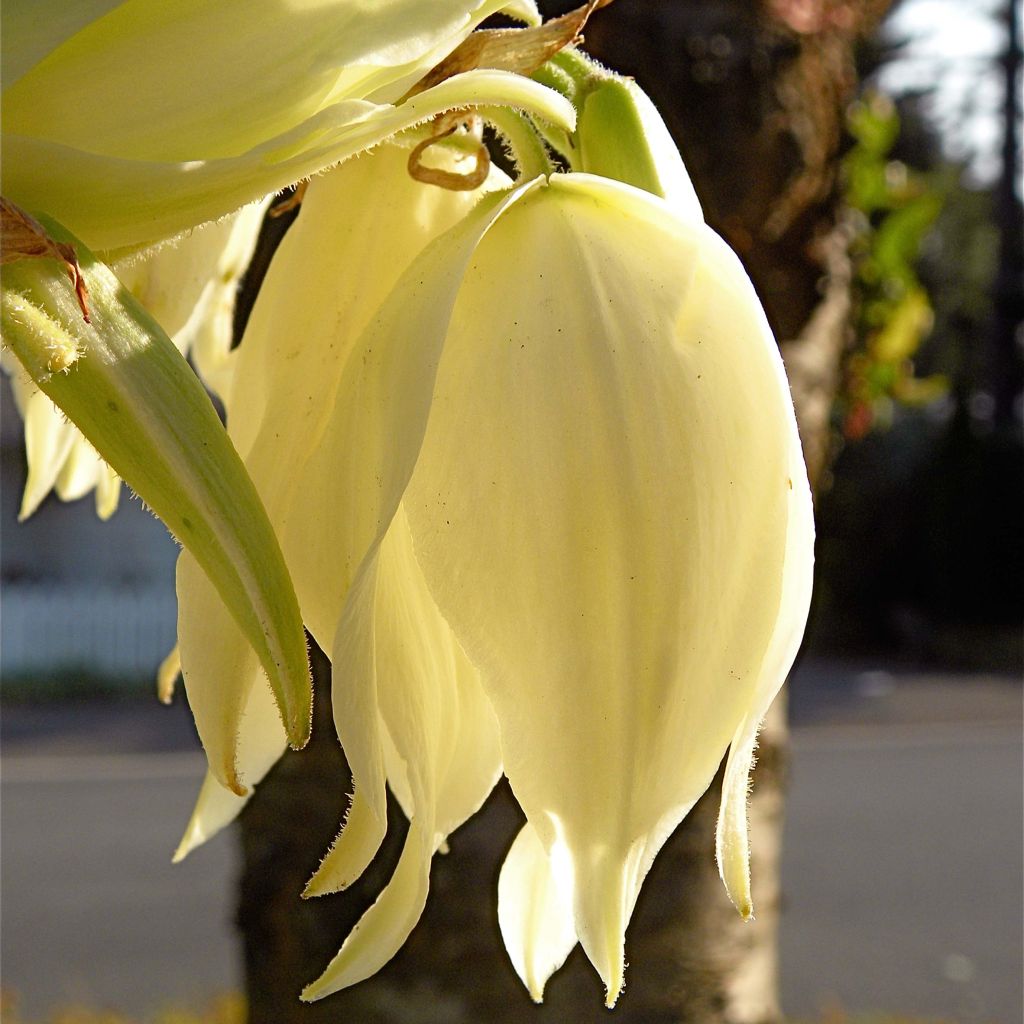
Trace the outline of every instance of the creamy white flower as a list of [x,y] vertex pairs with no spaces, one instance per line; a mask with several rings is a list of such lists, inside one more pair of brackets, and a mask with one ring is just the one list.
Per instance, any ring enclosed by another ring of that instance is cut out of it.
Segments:
[[533,3],[498,0],[283,0],[129,0],[117,4],[96,0],[86,9],[94,21],[59,15],[51,20],[35,0],[11,0],[4,4],[4,132],[3,193],[28,210],[46,211],[96,251],[144,246],[219,217],[375,145],[403,129],[457,106],[504,103],[534,110],[552,122],[572,126],[572,106],[554,93],[516,75],[487,71],[464,73],[399,104],[407,90],[490,14],[503,8],[536,20]]
[[[377,529],[377,519],[342,513],[348,499],[333,490],[333,447],[345,439],[329,429],[337,405],[361,363],[361,335],[405,269],[427,244],[470,212],[482,193],[449,192],[413,181],[405,172],[408,150],[387,146],[347,163],[310,183],[299,215],[275,257],[252,314],[233,369],[233,391],[227,402],[229,431],[266,506],[295,578],[301,574],[303,614],[309,631],[328,652],[355,573]],[[213,775],[234,792],[226,795],[216,783],[205,786],[178,856],[222,827],[242,807],[247,789],[260,780],[285,747],[283,731],[261,712],[267,709],[259,668],[242,635],[191,557],[184,553],[178,565],[179,641],[185,685]],[[386,444],[386,438],[367,433],[360,445],[368,454]],[[464,161],[442,151],[437,155],[458,170]],[[508,182],[496,171],[487,189]]]
[[[267,286],[261,329],[279,335],[255,377],[237,437],[279,533],[307,624],[333,659],[335,718],[356,782],[347,827],[310,884],[311,893],[344,886],[366,866],[383,836],[383,783],[388,780],[413,818],[405,853],[389,886],[306,997],[314,999],[367,976],[396,950],[423,909],[430,854],[491,788],[496,757],[470,741],[489,733],[482,692],[497,719],[503,768],[529,820],[502,872],[498,914],[514,964],[535,997],[578,940],[604,980],[611,1005],[622,988],[624,935],[641,883],[661,845],[707,787],[731,743],[719,837],[722,876],[743,914],[750,913],[744,801],[757,728],[795,657],[809,602],[813,533],[809,492],[782,362],[750,283],[734,255],[686,202],[674,204],[589,174],[545,178],[484,200],[409,263],[410,248],[386,260],[395,272],[379,278],[380,232],[359,256],[341,234],[338,265],[359,276],[368,260],[379,287],[359,307],[297,303],[308,323],[295,330],[296,295],[330,295],[317,280],[299,284],[309,262],[299,242],[275,261],[279,284]],[[211,770],[237,783],[232,716],[211,705]],[[272,743],[255,755],[256,717],[242,718],[237,767],[252,782],[270,765]],[[185,848],[227,820],[238,797],[201,798]],[[222,682],[226,665],[200,663],[212,651],[197,629],[195,667]],[[183,614],[202,583],[181,574]],[[446,788],[453,778],[468,780],[457,801]],[[252,684],[236,702],[258,700]],[[209,601],[195,619],[212,622]]]

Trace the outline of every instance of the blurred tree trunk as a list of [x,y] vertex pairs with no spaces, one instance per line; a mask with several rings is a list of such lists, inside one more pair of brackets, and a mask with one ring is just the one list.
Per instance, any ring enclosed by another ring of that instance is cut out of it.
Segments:
[[[877,20],[889,0],[622,0],[596,15],[587,31],[587,49],[617,69],[634,75],[663,111],[686,159],[710,222],[740,254],[757,286],[786,356],[812,482],[820,477],[828,458],[829,415],[847,335],[849,267],[836,179],[843,111],[855,87],[852,52],[856,37]],[[258,791],[242,819],[243,868],[237,917],[243,933],[251,1024],[364,1024],[605,1021],[600,982],[578,949],[550,983],[543,1007],[533,1007],[508,962],[497,931],[495,890],[498,869],[522,819],[504,784],[481,813],[452,838],[450,855],[436,858],[426,914],[400,955],[374,979],[309,1007],[297,1003],[297,991],[320,972],[393,870],[404,829],[396,815],[382,855],[353,891],[306,904],[297,896],[339,826],[349,781],[330,723],[326,664],[318,661],[315,739],[302,755],[288,754]],[[779,1020],[776,946],[786,753],[785,714],[780,701],[763,731],[750,806],[756,921],[744,924],[726,899],[714,861],[714,832],[720,792],[717,780],[664,849],[649,876],[627,939],[627,990],[614,1014],[620,1024],[765,1024]]]

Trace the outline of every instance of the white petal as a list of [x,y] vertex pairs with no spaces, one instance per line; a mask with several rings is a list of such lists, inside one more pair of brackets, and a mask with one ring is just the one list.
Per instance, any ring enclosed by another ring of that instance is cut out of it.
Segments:
[[105,462],[101,462],[96,483],[96,509],[98,517],[104,521],[112,517],[118,508],[121,491],[121,479],[115,471]]
[[545,983],[562,965],[577,942],[572,903],[571,879],[556,879],[547,853],[530,824],[526,824],[518,834],[503,864],[498,885],[498,917],[503,939],[515,969],[535,1002],[542,1002]]
[[336,731],[349,763],[354,787],[353,803],[340,834],[306,887],[305,896],[319,895],[345,888],[363,872],[378,849],[386,832],[385,772],[378,704],[374,635],[375,600],[380,578],[376,561],[368,564],[355,582],[331,652],[332,674],[332,708]]
[[115,262],[112,268],[124,284],[162,327],[182,354],[189,354],[195,344],[194,362],[208,384],[221,368],[231,348],[235,299],[239,282],[251,259],[265,211],[270,199],[247,206],[222,220],[205,224],[178,238]]
[[[380,766],[367,764],[373,756],[381,757],[380,745],[372,753],[368,745],[374,742],[377,710],[404,769],[405,800],[410,810],[410,828],[396,876],[348,937],[324,975],[303,993],[303,998],[315,999],[357,982],[375,972],[397,952],[420,917],[427,896],[431,857],[444,838],[480,806],[501,773],[496,721],[480,687],[478,675],[462,653],[427,590],[414,555],[403,510],[398,510],[386,537],[354,587],[341,625],[332,663],[337,683],[333,689],[338,733],[353,768],[357,799],[364,792],[367,769],[374,770],[373,784],[381,786]],[[338,854],[355,826],[358,830],[354,845],[361,848],[367,822],[354,813],[307,889],[307,895],[327,891],[341,874],[337,860],[352,861]],[[383,794],[375,788],[368,801],[382,830],[384,823]]]
[[[708,785],[736,728],[751,707],[780,611],[786,533],[791,501],[789,443],[793,414],[776,347],[751,287],[733,254],[703,223],[676,218],[666,204],[635,190],[579,175],[556,178],[509,208],[481,243],[458,299],[437,380],[427,437],[405,500],[418,556],[437,603],[482,676],[501,723],[506,775],[546,850],[564,847],[571,861],[577,933],[614,999],[621,984],[622,936],[644,874],[661,843]],[[506,254],[524,254],[511,268]]]
[[[386,820],[383,789],[384,765],[388,765],[388,778],[415,826],[434,838],[427,860],[441,841],[479,808],[500,775],[500,754],[496,720],[479,684],[479,678],[454,639],[425,586],[413,552],[404,514],[399,508],[388,535],[353,588],[332,654],[335,726],[352,768],[356,794],[353,814],[307,889],[309,895],[345,887],[364,869],[383,836]],[[361,811],[355,838],[350,835],[361,798],[370,814]],[[397,787],[393,773],[397,761],[402,765]],[[368,839],[373,822],[377,829],[374,845]]]
[[238,775],[249,788],[243,797],[226,788],[211,772],[207,772],[191,816],[173,859],[177,863],[235,819],[252,795],[252,787],[260,782],[285,750],[287,741],[273,695],[262,677],[250,687],[239,729],[236,766]]
[[74,501],[84,496],[96,487],[100,478],[102,461],[89,443],[76,428],[73,440],[54,485],[54,490],[62,501]]
[[320,977],[304,989],[301,998],[306,1001],[318,999],[370,977],[395,955],[419,920],[426,902],[432,840],[414,825],[410,829],[397,867],[388,885],[346,939],[341,949]]
[[196,160],[143,160],[103,154],[43,138],[17,134],[12,124],[5,127],[4,162],[0,172],[4,194],[28,210],[45,210],[95,250],[133,249],[177,235],[200,223],[213,220],[383,143],[395,134],[453,108],[500,105],[526,108],[557,125],[571,127],[575,117],[570,103],[552,91],[522,77],[501,71],[475,70],[451,78],[397,106],[354,100],[339,101],[243,154]]
[[183,550],[178,558],[176,580],[178,600],[178,636],[182,673],[191,711],[212,772],[220,784],[240,797],[248,793],[248,780],[243,778],[239,756],[239,734],[242,711],[249,705],[253,688],[270,688],[255,652],[205,574],[188,551]]
[[18,520],[28,519],[53,487],[79,433],[47,396],[36,389],[24,374],[25,382],[19,380],[19,376],[11,376],[16,396],[22,386],[25,396],[21,404],[25,422],[25,439],[28,473]]
[[[332,102],[378,93],[394,100],[406,90],[386,92],[454,48],[476,23],[500,7],[498,0],[377,0],[371,5],[350,0],[315,0],[263,5],[256,12],[248,0],[128,0],[67,39],[34,68],[4,89],[5,130],[45,138],[92,152],[144,160],[195,160],[240,154],[312,116]],[[21,19],[12,28],[24,29]]]
[[[333,646],[334,630],[354,573],[374,535],[377,519],[355,539],[360,548],[348,551],[335,523],[339,500],[318,506],[307,463],[328,425],[339,384],[361,332],[397,277],[428,241],[458,219],[477,200],[475,196],[459,196],[412,181],[405,172],[406,153],[389,147],[350,163],[310,184],[298,219],[287,234],[268,274],[238,354],[236,369],[239,400],[228,404],[228,427],[283,546],[306,623],[326,651]],[[195,569],[186,560],[179,565],[179,641],[189,697],[213,773],[231,789],[245,788],[234,773],[235,722],[247,697],[250,681],[248,643]],[[376,203],[365,202],[385,177],[390,182]],[[360,456],[354,445],[348,461]],[[317,589],[326,577],[326,593]]]
[[782,601],[779,618],[761,669],[757,687],[750,709],[740,724],[732,740],[726,766],[716,840],[716,852],[720,873],[730,897],[745,918],[752,916],[753,908],[750,891],[749,848],[747,825],[747,798],[757,733],[768,710],[798,653],[810,604],[813,573],[813,507],[798,435],[794,429],[791,439],[790,472],[793,488],[787,532]]
[[[276,525],[309,631],[328,650],[351,582],[365,555],[385,534],[415,462],[430,405],[432,380],[446,331],[454,293],[476,243],[508,198],[486,198],[466,216],[474,196],[457,207],[432,195],[443,191],[423,184],[403,185],[404,166],[400,176],[387,178],[389,188],[371,208],[370,236],[346,249],[340,278],[332,262],[325,271],[326,287],[318,291],[270,290],[267,307],[253,311],[272,338],[262,379],[275,382],[272,390],[244,385],[241,361],[236,386],[255,410],[266,404],[258,439],[247,449],[247,430],[232,431]],[[464,218],[416,261],[417,248],[408,241],[424,243],[444,224],[452,224],[460,213]],[[332,295],[330,304],[297,312],[297,295]],[[287,265],[294,276],[306,272],[309,249],[305,245]],[[366,171],[393,168],[393,164],[368,162]],[[293,320],[286,339],[277,325]],[[398,238],[387,236],[398,217]],[[414,309],[416,322],[411,332],[408,317]],[[387,200],[393,183],[395,207]],[[378,309],[372,299],[379,295],[384,302]],[[250,337],[242,342],[243,360]]]

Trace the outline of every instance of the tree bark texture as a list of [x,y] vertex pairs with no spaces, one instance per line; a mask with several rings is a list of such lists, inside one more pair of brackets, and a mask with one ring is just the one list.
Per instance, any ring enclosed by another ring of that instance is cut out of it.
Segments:
[[[622,0],[596,15],[587,31],[587,49],[613,67],[634,75],[663,111],[686,160],[710,222],[738,250],[755,282],[786,357],[813,484],[828,459],[829,415],[847,335],[849,272],[836,180],[843,111],[855,85],[852,50],[856,37],[880,15],[888,0],[827,0],[810,5],[784,0]],[[330,721],[328,667],[320,655],[316,663],[317,708],[313,742],[300,754],[288,753],[257,791],[240,824],[244,860],[237,915],[243,938],[251,1024],[450,1024],[605,1021],[602,985],[579,949],[549,984],[544,1005],[534,1007],[512,969],[497,932],[496,889],[499,867],[523,817],[504,783],[479,814],[451,838],[451,853],[435,858],[427,910],[406,946],[378,976],[314,1005],[301,1005],[296,994],[325,967],[356,920],[386,883],[401,847],[405,824],[396,812],[382,853],[364,878],[348,892],[304,904],[298,896],[343,819],[350,783]],[[614,1015],[619,1024],[768,1024],[778,1021],[776,942],[780,901],[779,874],[787,751],[784,707],[778,701],[762,734],[750,805],[755,922],[743,923],[725,896],[713,858],[721,780],[714,783],[658,857],[645,885],[627,937],[627,986]]]

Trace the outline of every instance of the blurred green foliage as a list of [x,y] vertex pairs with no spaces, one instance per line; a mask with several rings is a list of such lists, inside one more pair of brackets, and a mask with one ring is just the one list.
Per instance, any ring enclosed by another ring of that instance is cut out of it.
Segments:
[[862,438],[873,426],[891,424],[893,401],[918,407],[944,395],[949,387],[946,378],[938,373],[923,378],[915,375],[914,357],[935,322],[930,298],[916,271],[923,243],[943,207],[942,196],[902,162],[890,158],[900,134],[899,116],[893,102],[880,93],[869,93],[850,108],[846,125],[854,143],[843,163],[844,198],[853,215],[854,231],[852,242],[855,343],[845,365],[844,384],[838,405],[846,438]]

